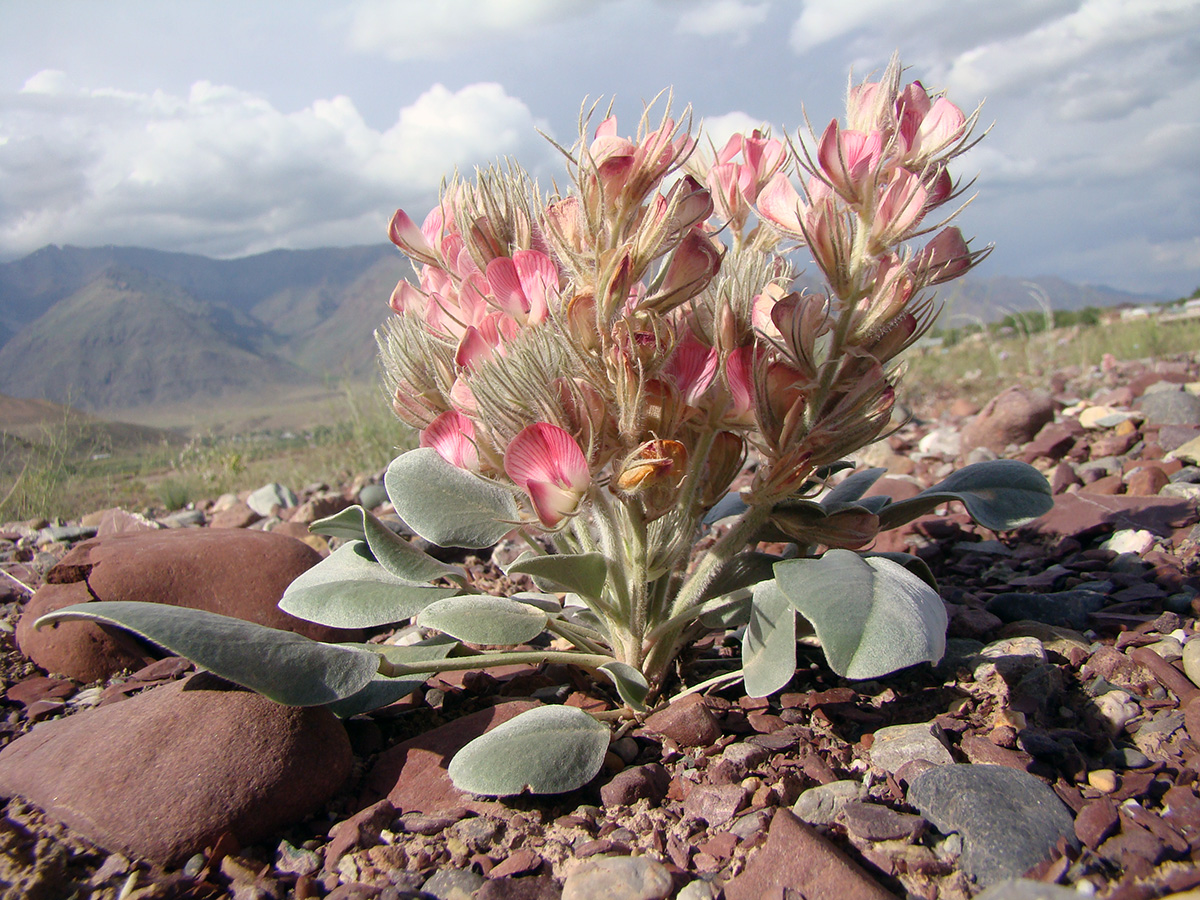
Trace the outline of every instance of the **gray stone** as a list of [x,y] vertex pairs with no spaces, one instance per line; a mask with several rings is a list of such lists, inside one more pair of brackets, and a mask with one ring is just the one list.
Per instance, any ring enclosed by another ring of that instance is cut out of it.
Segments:
[[874,739],[869,752],[871,764],[893,774],[907,763],[921,758],[940,766],[953,764],[954,760],[945,744],[935,734],[934,723],[917,723],[884,727],[875,732]]
[[175,529],[196,527],[204,525],[206,520],[204,512],[198,509],[186,509],[169,514],[159,521],[168,528]]
[[974,900],[1081,900],[1081,893],[1072,889],[1042,882],[1024,879],[1006,879],[995,884],[976,896]]
[[1033,593],[1007,592],[998,594],[986,603],[985,608],[1005,622],[1028,620],[1080,630],[1087,628],[1089,615],[1102,609],[1106,602],[1105,595],[1085,590],[1071,590],[1052,593]]
[[1200,687],[1200,638],[1193,636],[1183,647],[1182,659],[1185,672],[1191,681]]
[[248,507],[263,517],[271,515],[276,507],[283,508],[295,507],[298,503],[298,497],[287,487],[278,483],[271,483],[256,490],[250,494],[246,501]]
[[482,886],[486,879],[477,873],[467,869],[451,869],[437,870],[422,886],[420,890],[440,900],[472,900],[477,890]]
[[590,859],[573,870],[564,881],[562,900],[665,900],[671,893],[673,886],[671,875],[663,865],[647,857],[598,856]]
[[1149,423],[1157,425],[1200,425],[1200,398],[1181,390],[1161,390],[1146,394],[1141,399],[1139,405]]
[[1065,837],[1075,846],[1078,842],[1074,835],[1072,815],[1053,790],[1037,778],[1025,772],[1003,766],[963,764],[930,769],[917,776],[908,787],[907,799],[941,832],[960,832],[964,843],[961,861],[963,871],[982,885],[989,886],[1005,879],[1019,876],[1048,857],[1060,837]]
[[676,900],[715,900],[719,895],[719,889],[711,883],[698,879],[687,884],[676,894]]
[[364,486],[359,492],[358,497],[358,503],[367,509],[374,509],[378,507],[389,500],[385,487],[382,484],[372,483]]
[[1015,680],[1047,661],[1047,657],[1044,645],[1039,639],[1025,636],[997,640],[985,646],[975,659],[973,673],[976,681],[984,681],[995,675]]
[[36,542],[39,546],[49,543],[65,542],[69,543],[96,536],[97,527],[93,526],[73,525],[64,525],[62,526],[49,526],[40,530],[37,535]]
[[848,780],[841,780],[813,787],[800,794],[792,809],[799,818],[812,825],[824,825],[832,823],[837,815],[847,802],[865,797],[867,792],[861,783]]

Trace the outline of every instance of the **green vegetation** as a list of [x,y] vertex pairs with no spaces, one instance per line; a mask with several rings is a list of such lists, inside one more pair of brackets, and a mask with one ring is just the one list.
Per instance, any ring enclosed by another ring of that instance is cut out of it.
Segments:
[[69,518],[116,505],[133,510],[171,511],[223,493],[252,489],[275,480],[298,489],[314,482],[341,484],[358,475],[379,472],[402,449],[416,445],[407,427],[396,421],[379,391],[344,387],[341,401],[328,412],[329,424],[303,431],[275,429],[228,435],[203,434],[185,441],[181,436],[115,446],[100,423],[87,422],[72,413],[31,433],[27,428],[21,437],[0,430],[0,521]]

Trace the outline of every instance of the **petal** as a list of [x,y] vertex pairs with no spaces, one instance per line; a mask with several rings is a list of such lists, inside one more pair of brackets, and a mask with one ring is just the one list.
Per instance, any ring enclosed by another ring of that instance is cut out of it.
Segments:
[[397,209],[389,224],[389,237],[392,242],[411,258],[420,262],[435,265],[440,262],[436,252],[421,230],[403,210]]
[[526,427],[512,441],[505,452],[504,463],[506,474],[519,486],[528,491],[528,485],[533,482],[547,483],[571,490],[582,496],[591,481],[583,452],[570,434],[561,428],[547,423],[539,422]]
[[477,471],[478,465],[477,451],[473,440],[474,430],[472,421],[458,411],[452,410],[440,415],[426,428],[421,432],[419,443],[420,447],[432,447],[447,461],[460,468]]
[[799,194],[792,185],[787,175],[781,172],[775,175],[760,193],[757,202],[757,211],[759,215],[777,227],[794,237],[802,237],[801,214],[805,205]]

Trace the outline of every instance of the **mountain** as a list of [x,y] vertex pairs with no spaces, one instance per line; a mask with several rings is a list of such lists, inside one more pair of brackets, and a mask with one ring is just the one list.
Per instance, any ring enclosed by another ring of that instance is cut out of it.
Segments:
[[[280,250],[228,261],[134,247],[47,247],[0,267],[0,391],[19,398],[46,398],[93,412],[204,403],[237,395],[269,398],[290,389],[326,386],[331,379],[369,380],[375,373],[374,331],[388,315],[387,299],[398,280],[412,274],[407,261],[390,245],[292,251]],[[1162,299],[1044,277],[1021,279],[1004,276],[980,277],[974,273],[942,290],[943,327],[998,319],[1009,313],[1049,306],[1062,310],[1146,303]]]
[[303,251],[277,251],[232,261],[136,248],[46,248],[0,268],[0,390],[17,397],[53,399],[91,411],[132,408],[266,390],[273,386],[319,385],[331,377],[367,377],[374,372],[374,330],[388,314],[387,297],[409,266],[393,247],[382,246]]

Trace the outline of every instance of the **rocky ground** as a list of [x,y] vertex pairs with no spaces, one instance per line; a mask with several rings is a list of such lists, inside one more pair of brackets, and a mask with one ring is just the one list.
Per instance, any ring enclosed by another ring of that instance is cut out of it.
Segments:
[[[296,498],[274,488],[157,519],[111,509],[65,525],[36,522],[0,524],[1,677],[0,878],[4,898],[479,898],[930,898],[1164,897],[1200,889],[1200,652],[1196,513],[1200,487],[1200,365],[1181,358],[1059,373],[1047,394],[1011,388],[981,410],[961,401],[934,402],[860,461],[890,469],[876,489],[906,497],[969,461],[1002,456],[1025,459],[1046,472],[1056,492],[1055,510],[1013,535],[986,533],[953,507],[881,536],[879,546],[918,553],[936,574],[951,622],[945,659],[873,682],[849,682],[831,675],[816,647],[802,646],[798,674],[780,695],[753,701],[732,688],[691,695],[618,734],[600,777],[571,796],[486,801],[455,791],[444,773],[447,758],[468,739],[532,704],[563,702],[599,710],[613,707],[611,695],[572,669],[506,669],[433,677],[414,696],[376,713],[338,722],[326,710],[282,708],[82,622],[34,634],[27,623],[41,612],[90,599],[157,599],[270,622],[281,588],[329,548],[305,526],[357,499],[372,507],[386,501],[377,483],[305,488]],[[737,634],[707,640],[680,668],[691,684],[738,666]],[[505,587],[488,558],[465,561],[484,586]]]

